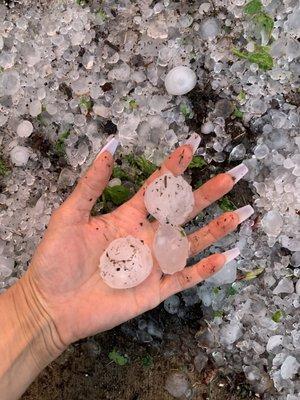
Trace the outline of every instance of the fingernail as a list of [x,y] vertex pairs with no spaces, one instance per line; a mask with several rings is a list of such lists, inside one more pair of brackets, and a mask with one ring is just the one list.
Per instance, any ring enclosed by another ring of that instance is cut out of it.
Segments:
[[227,172],[233,178],[234,182],[235,183],[236,183],[243,177],[247,174],[248,170],[247,166],[244,164],[242,163],[237,166],[233,168]]
[[195,153],[198,148],[201,141],[201,136],[196,133],[192,133],[190,137],[182,144],[186,145],[190,145],[193,151],[193,155]]
[[222,253],[225,257],[225,264],[229,263],[230,262],[240,255],[240,251],[238,247],[236,247]]
[[250,217],[254,212],[254,210],[251,205],[247,205],[245,206],[240,208],[234,211],[238,216],[239,220],[239,223],[241,223]]
[[107,151],[111,153],[111,155],[115,155],[114,154],[119,144],[119,142],[116,138],[112,138],[100,151],[98,156],[104,152],[105,151]]

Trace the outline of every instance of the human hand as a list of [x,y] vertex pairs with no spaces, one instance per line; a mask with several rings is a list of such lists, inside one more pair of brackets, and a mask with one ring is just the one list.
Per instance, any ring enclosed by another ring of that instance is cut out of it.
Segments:
[[[189,164],[193,155],[193,145],[187,144],[178,148],[166,159],[162,165],[145,183],[136,195],[126,203],[111,213],[94,217],[89,216],[93,205],[108,183],[113,167],[113,155],[108,151],[101,152],[88,171],[80,180],[74,191],[64,203],[53,213],[45,235],[35,253],[30,267],[23,279],[26,290],[34,298],[41,313],[50,318],[63,345],[67,345],[79,339],[111,328],[157,306],[161,302],[173,294],[193,286],[217,271],[228,261],[228,256],[236,256],[238,252],[217,254],[204,259],[195,265],[173,275],[163,276],[155,259],[153,269],[150,275],[143,283],[130,289],[118,290],[110,288],[102,281],[99,271],[99,262],[101,254],[114,239],[130,235],[140,238],[151,248],[155,232],[158,226],[157,222],[148,222],[143,196],[147,184],[158,176],[170,171],[175,175],[182,174]],[[189,236],[191,255],[197,254],[236,228],[239,223],[249,215],[249,208],[245,210],[225,213],[207,225]],[[247,172],[247,168],[242,164],[231,171],[214,177],[194,192],[195,204],[192,217],[231,190],[235,182]],[[108,149],[116,147],[113,139]]]

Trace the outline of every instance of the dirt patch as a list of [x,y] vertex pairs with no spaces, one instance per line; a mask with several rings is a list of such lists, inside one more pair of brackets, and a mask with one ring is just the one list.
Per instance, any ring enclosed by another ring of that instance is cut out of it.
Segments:
[[[195,370],[193,362],[195,356],[200,350],[195,339],[195,335],[199,328],[196,319],[185,321],[165,313],[164,308],[160,307],[145,315],[146,318],[153,318],[164,321],[164,331],[163,340],[156,339],[151,343],[140,343],[134,338],[124,334],[120,328],[81,341],[71,346],[61,357],[46,368],[23,396],[22,400],[141,400],[171,400],[172,398],[164,388],[166,379],[172,372],[179,371],[185,372],[190,379],[193,400],[202,400],[206,399],[215,400],[254,400],[255,398],[245,383],[243,375],[225,375],[209,362],[204,372],[200,374]],[[128,363],[122,366],[115,364],[109,357],[109,353],[114,349],[128,358]],[[136,325],[136,319],[123,327],[128,333],[133,332]],[[194,311],[191,306],[191,318]],[[201,315],[200,307],[196,307]]]

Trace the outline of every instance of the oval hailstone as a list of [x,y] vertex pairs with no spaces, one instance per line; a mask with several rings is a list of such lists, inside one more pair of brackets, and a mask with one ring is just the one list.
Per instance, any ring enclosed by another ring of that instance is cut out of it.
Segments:
[[155,256],[162,271],[166,274],[173,274],[185,268],[187,260],[189,253],[189,242],[183,229],[179,227],[173,227],[169,225],[161,225],[156,232],[154,239],[153,245],[153,249]]
[[26,138],[30,136],[32,134],[33,130],[33,126],[31,122],[27,120],[24,120],[18,125],[17,130],[17,135],[20,137]]
[[147,187],[144,198],[145,205],[149,213],[154,217],[162,224],[166,224],[179,225],[183,223],[192,211],[194,206],[194,198],[192,188],[184,179],[183,177],[179,176],[175,177],[172,173],[169,172],[157,178]]
[[141,240],[131,236],[123,238],[119,238],[113,241],[102,255],[100,259],[100,275],[107,285],[113,288],[120,289],[132,288],[138,285],[148,277],[152,269],[153,263],[151,252],[148,246],[144,244]]
[[168,72],[165,79],[165,86],[168,93],[172,95],[183,95],[191,91],[195,87],[197,78],[195,72],[191,68],[184,66],[177,66]]

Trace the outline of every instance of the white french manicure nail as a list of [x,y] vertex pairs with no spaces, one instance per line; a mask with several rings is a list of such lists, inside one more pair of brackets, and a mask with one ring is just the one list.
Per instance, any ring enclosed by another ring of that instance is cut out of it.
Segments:
[[233,168],[227,172],[233,178],[234,182],[235,183],[236,183],[243,177],[247,174],[248,170],[247,166],[244,164],[242,163],[237,166]]
[[119,144],[119,142],[116,138],[112,138],[100,151],[98,156],[104,152],[107,151],[111,153],[111,155],[115,155],[114,154]]
[[201,141],[201,136],[196,133],[192,133],[190,137],[182,144],[186,145],[190,145],[193,151],[193,155],[195,153],[198,148]]
[[238,216],[239,220],[239,223],[241,223],[243,222],[251,216],[254,212],[254,210],[251,205],[247,205],[245,206],[240,208],[234,211]]
[[240,255],[240,251],[238,247],[236,247],[222,253],[225,257],[225,264],[229,263],[230,262]]

